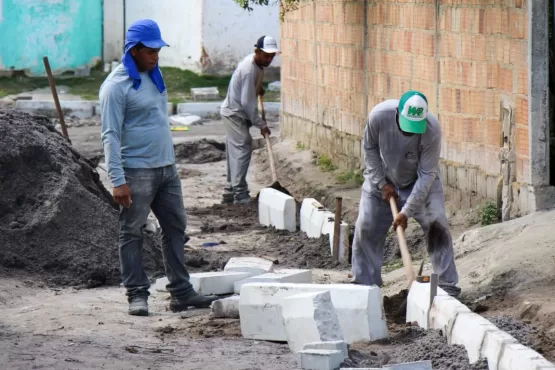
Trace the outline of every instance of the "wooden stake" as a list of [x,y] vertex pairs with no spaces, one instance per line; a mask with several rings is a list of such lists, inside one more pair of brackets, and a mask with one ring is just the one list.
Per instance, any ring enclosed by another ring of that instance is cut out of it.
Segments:
[[334,224],[334,229],[333,250],[332,257],[334,261],[337,261],[339,256],[339,250],[340,236],[341,228],[340,228],[342,221],[341,222],[342,208],[342,197],[336,197],[335,215]]

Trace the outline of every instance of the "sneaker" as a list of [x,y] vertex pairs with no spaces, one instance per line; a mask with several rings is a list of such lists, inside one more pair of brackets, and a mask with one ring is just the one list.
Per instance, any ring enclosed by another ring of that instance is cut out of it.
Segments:
[[135,297],[131,299],[130,298],[129,305],[128,313],[129,315],[140,316],[148,316],[148,307],[147,298],[143,297]]
[[169,309],[173,312],[178,312],[187,310],[189,307],[200,308],[209,308],[212,302],[219,299],[217,296],[207,296],[201,295],[193,291],[192,293],[186,296],[177,298],[178,297],[172,297],[170,301]]

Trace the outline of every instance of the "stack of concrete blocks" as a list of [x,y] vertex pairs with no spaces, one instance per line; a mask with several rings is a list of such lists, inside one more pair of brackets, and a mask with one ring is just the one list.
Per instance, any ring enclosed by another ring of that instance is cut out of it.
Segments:
[[[335,214],[326,210],[323,205],[313,198],[305,198],[302,203],[301,207],[300,216],[301,231],[305,232],[309,238],[319,238],[323,235],[328,235],[329,237],[330,253],[333,254],[333,246],[335,226]],[[349,240],[348,236],[349,230],[349,225],[345,222],[342,221],[340,227],[338,258],[339,261],[349,261],[349,250],[348,246]]]
[[466,306],[456,299],[448,295],[442,290],[438,288],[438,293],[430,307],[430,284],[414,282],[411,287],[407,301],[407,322],[417,322],[420,327],[440,330],[447,339],[448,343],[454,345],[463,345],[467,352],[470,365],[484,358],[488,361],[489,370],[517,370],[547,369],[555,370],[555,365],[548,361],[535,351],[518,343],[516,339],[500,329],[483,317],[474,313]]
[[249,339],[287,342],[288,338],[282,312],[282,306],[286,298],[300,294],[328,292],[336,314],[344,339],[348,343],[359,341],[371,341],[389,337],[382,305],[381,290],[375,286],[366,286],[331,284],[287,284],[265,283],[250,283],[242,286],[239,304],[242,336]]
[[201,88],[191,88],[190,93],[191,91],[191,96],[194,101],[203,100],[217,100],[220,98],[218,88],[216,87],[203,87]]
[[296,225],[296,203],[294,198],[272,188],[265,188],[260,191],[258,203],[259,223],[268,227],[274,227],[279,230],[287,230],[291,232],[295,232],[297,228]]

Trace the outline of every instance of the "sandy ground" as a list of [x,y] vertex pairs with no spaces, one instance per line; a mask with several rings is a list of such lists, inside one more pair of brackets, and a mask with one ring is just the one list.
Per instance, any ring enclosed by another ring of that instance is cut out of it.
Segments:
[[[265,369],[296,369],[296,363],[286,344],[242,340],[237,320],[216,320],[209,317],[207,309],[175,314],[166,311],[167,295],[152,291],[150,316],[146,318],[129,317],[126,313],[126,301],[123,289],[119,287],[106,287],[93,289],[49,288],[35,278],[11,274],[0,279],[0,363],[9,364],[9,369],[51,368],[60,369]],[[476,230],[470,214],[451,215],[454,236],[458,238],[456,245],[457,263],[466,300],[471,304],[476,298],[485,297],[480,301],[486,308],[484,315],[503,313],[523,319],[539,328],[546,344],[542,350],[551,359],[555,357],[551,341],[555,319],[553,285],[555,251],[551,247],[550,225],[555,221],[555,213],[542,213],[508,223]],[[360,193],[359,189],[336,183],[334,174],[323,173],[313,164],[314,158],[310,152],[296,149],[294,143],[282,142],[273,146],[277,153],[280,180],[298,199],[310,195],[331,206],[334,195],[344,196],[344,218],[350,222],[355,220]],[[209,233],[203,232],[207,219],[192,212],[188,218],[189,252],[202,250],[202,244],[208,241],[225,241],[210,252],[237,255],[257,254],[259,245],[277,240],[275,235],[257,230],[253,225],[230,231],[217,229]],[[189,209],[207,207],[220,201],[225,178],[225,161],[213,163],[179,165],[183,185],[185,206]],[[85,155],[91,157],[100,153],[99,127],[81,127],[68,130],[74,146]],[[173,133],[176,143],[208,138],[223,141],[224,131],[220,121],[210,121],[201,126],[193,126],[190,132]],[[255,154],[249,177],[252,196],[269,183],[265,150]],[[349,268],[313,269],[315,283],[348,282]],[[384,295],[393,294],[406,287],[402,268],[384,274]],[[413,224],[409,240],[415,249],[421,247],[417,229]],[[239,223],[241,220],[224,220],[208,217],[215,225]],[[253,129],[253,136],[261,141],[260,134]],[[99,169],[100,176],[105,179],[105,173]],[[420,262],[415,258],[415,266]]]

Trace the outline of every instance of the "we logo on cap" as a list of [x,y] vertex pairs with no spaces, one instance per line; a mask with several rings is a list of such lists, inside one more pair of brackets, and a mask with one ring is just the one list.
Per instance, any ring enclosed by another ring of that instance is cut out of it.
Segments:
[[424,133],[426,130],[427,122],[426,118],[428,111],[428,105],[426,97],[421,93],[415,90],[411,90],[404,93],[399,102],[398,110],[399,112],[399,123],[401,130],[409,133],[420,134]]

